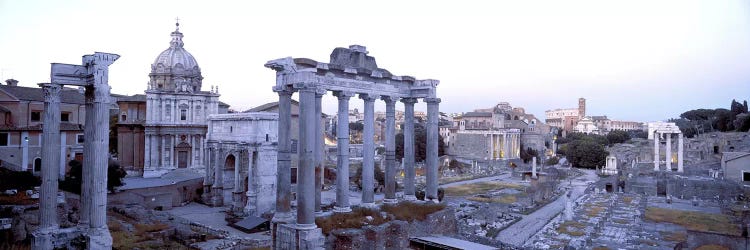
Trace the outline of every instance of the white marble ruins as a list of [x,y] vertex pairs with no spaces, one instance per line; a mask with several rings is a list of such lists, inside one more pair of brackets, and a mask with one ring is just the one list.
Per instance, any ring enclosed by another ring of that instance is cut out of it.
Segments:
[[40,84],[45,94],[42,159],[44,158],[42,169],[42,182],[39,213],[40,223],[39,229],[33,233],[32,249],[54,249],[59,227],[57,216],[57,198],[60,149],[60,96],[63,85],[71,85],[85,88],[84,162],[83,169],[80,218],[78,227],[85,238],[86,249],[112,249],[112,240],[106,221],[107,181],[109,134],[109,117],[111,101],[108,80],[108,67],[118,59],[120,55],[97,52],[91,55],[82,56],[82,65],[77,65],[53,63],[51,67],[51,83]]
[[[436,95],[437,80],[419,80],[410,76],[397,76],[384,69],[378,68],[375,58],[371,57],[364,46],[353,45],[348,48],[335,48],[330,57],[330,63],[319,62],[305,58],[283,58],[269,61],[265,66],[276,71],[277,81],[273,89],[279,96],[277,202],[273,222],[274,248],[279,249],[319,249],[323,240],[320,229],[315,225],[315,213],[319,199],[320,187],[316,182],[320,177],[322,166],[319,156],[323,153],[322,132],[318,121],[321,114],[321,97],[331,91],[338,99],[338,136],[337,189],[335,212],[351,212],[348,198],[349,158],[348,118],[349,100],[357,94],[364,102],[364,139],[363,186],[371,188],[374,174],[374,142],[373,138],[374,102],[381,99],[386,105],[386,134],[385,203],[396,203],[395,114],[395,102],[402,101],[405,106],[405,152],[405,164],[404,199],[414,199],[415,190],[414,183],[414,104],[421,98],[427,103],[427,140],[426,199],[437,202],[438,160],[438,107],[440,100]],[[297,201],[296,222],[292,219],[290,173],[290,141],[291,97],[294,92],[298,92],[300,101],[299,130],[299,164],[297,176]],[[374,203],[373,190],[365,188],[362,195],[362,202],[365,207]]]
[[[665,148],[665,169],[672,172],[671,163],[676,160],[677,164],[677,172],[683,172],[683,166],[684,162],[683,153],[683,135],[681,131],[675,123],[656,122],[648,124],[649,135],[649,139],[653,138],[654,144],[654,171],[660,171],[660,155],[659,150],[660,140],[664,137],[666,143]],[[678,141],[677,143],[678,151],[676,159],[673,159],[672,148],[672,138],[676,133]]]
[[208,158],[208,166],[204,183],[204,201],[215,206],[228,206],[233,213],[259,216],[274,209],[276,198],[277,150],[278,136],[277,138],[278,118],[277,113],[257,112],[255,113],[220,114],[209,116],[207,140]]

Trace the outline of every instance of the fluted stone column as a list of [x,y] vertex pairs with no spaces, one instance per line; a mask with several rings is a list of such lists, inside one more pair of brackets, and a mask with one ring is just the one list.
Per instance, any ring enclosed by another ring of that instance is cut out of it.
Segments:
[[348,120],[349,100],[353,94],[349,92],[338,92],[334,94],[338,97],[337,148],[337,169],[336,182],[337,186],[336,195],[336,205],[333,212],[351,212],[349,197],[349,125]]
[[511,157],[511,149],[509,141],[509,136],[506,131],[506,133],[503,134],[503,146],[504,150],[503,155],[505,159],[510,159]]
[[653,135],[654,141],[654,171],[659,171],[659,134],[658,132],[654,132],[654,137]]
[[314,155],[315,173],[315,211],[316,215],[322,215],[321,204],[322,203],[321,196],[323,189],[324,168],[323,161],[323,152],[324,144],[323,135],[324,137],[322,122],[322,96],[326,94],[326,89],[316,89],[315,96],[315,121],[314,119],[315,131],[314,137],[315,145]]
[[315,188],[315,159],[314,155],[316,151],[316,127],[315,123],[319,122],[319,117],[316,117],[315,106],[316,90],[314,86],[304,85],[299,88],[300,109],[299,122],[299,140],[300,150],[298,151],[299,157],[299,161],[297,173],[297,214],[296,227],[299,229],[311,229],[316,228],[315,221],[315,194],[317,190]]
[[385,96],[381,98],[386,104],[386,137],[385,135],[386,157],[385,182],[385,196],[384,203],[393,203],[397,202],[396,197],[396,191],[395,170],[396,166],[395,157],[395,105],[396,99],[393,97]]
[[[94,90],[93,86],[87,86],[84,93],[85,101],[85,113],[84,136],[83,154],[84,158],[82,164],[82,169],[88,169],[88,166],[94,165],[93,161],[93,157],[88,157],[93,154],[93,150],[94,144],[88,142],[93,139],[93,134],[96,129],[93,124],[95,124],[94,101]],[[89,189],[82,188],[81,191],[80,201],[81,205],[80,217],[78,225],[87,230],[89,226],[89,218],[91,207],[90,202],[83,202],[91,199],[91,194]],[[82,171],[82,186],[91,186],[93,182],[93,176],[91,171]]]
[[94,99],[93,108],[95,117],[93,125],[94,129],[91,140],[86,140],[93,144],[91,155],[85,157],[91,157],[93,165],[85,167],[84,171],[88,171],[92,173],[93,178],[88,187],[84,186],[83,188],[88,189],[91,196],[90,215],[90,234],[97,235],[98,240],[104,240],[96,244],[107,244],[111,248],[112,240],[106,222],[106,218],[108,165],[109,155],[108,151],[109,143],[109,128],[110,90],[109,85],[103,84],[94,86]]
[[665,149],[666,159],[666,167],[665,167],[667,171],[672,171],[671,166],[671,147],[672,149],[671,142],[672,133],[667,133],[666,136],[666,145]]
[[274,88],[274,90],[279,96],[278,142],[277,161],[277,195],[275,211],[273,219],[274,222],[291,222],[288,220],[292,219],[291,208],[291,168],[290,145],[291,140],[290,136],[291,122],[291,96],[294,92],[286,88]]
[[362,200],[361,202],[363,206],[372,206],[374,203],[374,153],[375,150],[374,145],[374,103],[379,97],[375,95],[360,94],[360,98],[364,100],[364,109],[363,144],[363,151],[362,182]]
[[682,162],[684,161],[683,156],[683,146],[684,148],[683,141],[683,135],[682,133],[678,133],[678,156],[677,160],[678,172],[682,172],[684,171],[683,166],[684,163]]
[[404,200],[416,200],[415,191],[415,166],[414,133],[414,105],[418,100],[415,98],[402,98],[401,101],[404,105],[405,109],[404,118],[404,165],[405,176],[404,183]]
[[426,185],[426,196],[425,201],[430,200],[434,202],[438,202],[438,194],[437,190],[438,186],[438,133],[439,108],[440,98],[425,98],[425,102],[427,103],[427,113],[426,140],[427,138],[426,147],[426,157],[427,169],[426,174],[427,178]]
[[536,157],[532,157],[532,178],[537,178],[537,162]]
[[40,84],[44,92],[44,119],[42,143],[42,170],[41,168],[42,181],[40,195],[39,217],[40,224],[37,233],[40,235],[34,239],[34,249],[53,249],[51,232],[52,233],[59,228],[57,220],[57,204],[58,182],[60,154],[60,98],[61,86],[56,84]]

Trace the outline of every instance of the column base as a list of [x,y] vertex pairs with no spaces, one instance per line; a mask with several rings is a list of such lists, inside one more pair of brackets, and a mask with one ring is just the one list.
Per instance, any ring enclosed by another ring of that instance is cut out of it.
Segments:
[[404,195],[403,198],[405,201],[417,201],[417,200],[416,196],[412,194],[413,195]]
[[398,203],[398,200],[396,199],[385,199],[384,198],[383,203],[389,204],[393,204]]
[[51,232],[47,230],[37,230],[36,232],[32,233],[32,249],[46,250],[50,250],[54,249],[53,242],[53,236]]
[[325,214],[322,210],[320,211],[315,211],[314,213],[315,217],[320,217],[325,215]]
[[425,203],[433,203],[437,204],[441,202],[436,198],[432,199],[425,198]]
[[371,202],[367,203],[362,203],[358,206],[365,208],[368,208],[373,209],[371,208],[375,208],[378,206],[375,203]]
[[344,207],[340,207],[336,206],[333,210],[334,213],[348,213],[352,211],[352,209],[348,206]]
[[85,236],[86,240],[86,249],[112,249],[112,238],[108,229],[104,228],[99,228],[93,229],[92,227]]
[[276,228],[274,244],[274,249],[299,249],[301,250],[322,249],[324,244],[324,238],[321,229],[314,224],[278,224]]

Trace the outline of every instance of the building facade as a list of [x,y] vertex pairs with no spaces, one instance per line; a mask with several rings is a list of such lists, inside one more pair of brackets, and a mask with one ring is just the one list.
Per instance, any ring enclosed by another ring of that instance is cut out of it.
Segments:
[[[42,143],[42,129],[44,105],[44,94],[41,88],[26,87],[18,86],[16,80],[8,79],[6,85],[0,85],[0,166],[15,171],[31,171],[34,175],[39,175],[43,159],[41,155]],[[67,164],[70,160],[76,159],[83,161],[83,125],[85,121],[85,107],[83,94],[77,89],[63,88],[60,94],[60,160],[60,177],[64,177],[68,169]]]
[[205,137],[207,130],[207,116],[220,113],[219,109],[218,90],[202,91],[202,77],[200,68],[194,57],[184,49],[183,35],[179,30],[179,23],[177,28],[171,35],[170,47],[158,55],[151,67],[150,79],[146,93],[146,105],[144,165],[143,177],[157,177],[171,170],[178,168],[190,168],[203,171],[206,165],[204,151],[206,142]]

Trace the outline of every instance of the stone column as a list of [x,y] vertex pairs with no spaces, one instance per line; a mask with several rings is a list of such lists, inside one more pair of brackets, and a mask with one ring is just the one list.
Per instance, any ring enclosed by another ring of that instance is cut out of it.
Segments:
[[667,133],[666,136],[666,144],[665,148],[666,160],[666,165],[665,167],[667,171],[672,171],[671,166],[671,156],[672,158],[671,151],[671,147],[672,149],[671,142],[672,133]]
[[425,200],[428,201],[439,202],[437,189],[438,187],[438,130],[439,108],[440,98],[425,98],[425,102],[427,103],[427,113],[426,140],[427,138],[426,147],[426,161],[427,169],[426,174],[427,178],[426,185],[426,193]]
[[362,206],[370,206],[374,205],[374,163],[375,165],[374,154],[375,149],[374,146],[374,103],[379,97],[375,95],[360,94],[360,98],[364,100],[364,109],[363,144],[363,160],[361,182],[362,180]]
[[537,162],[536,157],[532,157],[532,178],[537,178]]
[[[93,161],[93,157],[88,157],[93,154],[93,150],[94,144],[88,142],[93,139],[93,134],[96,129],[93,124],[95,124],[94,101],[94,90],[93,86],[87,86],[84,93],[85,101],[85,114],[84,135],[83,156],[82,169],[88,169],[88,166],[94,165]],[[88,202],[83,202],[91,199],[90,190],[82,188],[81,191],[80,201],[81,209],[79,213],[80,216],[78,226],[87,230],[89,226],[89,217],[91,208],[91,204]],[[82,171],[82,186],[91,186],[93,181],[92,171]]]
[[58,178],[60,155],[60,95],[62,86],[55,84],[40,84],[44,92],[44,112],[42,146],[42,170],[41,168],[42,181],[40,195],[39,217],[40,224],[37,232],[40,237],[35,237],[34,242],[35,249],[52,249],[52,233],[59,228],[57,220],[57,206]]
[[350,98],[353,94],[350,92],[336,92],[334,95],[338,97],[337,148],[337,169],[336,182],[337,186],[336,197],[336,205],[333,212],[351,212],[349,197],[349,127],[348,118],[349,102]]
[[299,142],[300,148],[299,153],[299,161],[297,173],[297,214],[296,227],[299,229],[312,229],[316,228],[315,219],[315,194],[318,190],[315,189],[315,159],[314,155],[316,151],[316,124],[320,118],[316,117],[315,106],[316,90],[313,84],[309,85],[305,84],[299,88],[299,97],[300,101],[299,114]]
[[402,98],[401,101],[404,105],[405,109],[404,118],[404,157],[403,162],[405,174],[404,183],[404,200],[416,200],[415,191],[415,166],[414,133],[414,105],[418,100],[415,98]]
[[682,172],[684,171],[683,166],[684,162],[683,164],[684,157],[683,159],[683,146],[684,148],[683,141],[683,135],[682,133],[678,133],[678,153],[677,160],[678,172]]
[[385,196],[384,203],[397,203],[395,192],[396,194],[395,170],[396,166],[395,159],[395,106],[396,98],[388,96],[383,96],[381,99],[386,102],[386,134],[385,138],[386,154],[385,183]]
[[324,137],[322,122],[322,96],[326,94],[326,89],[316,89],[315,94],[315,121],[314,119],[315,132],[313,137],[315,144],[314,156],[315,176],[315,211],[316,215],[322,215],[321,204],[321,194],[323,190],[324,168],[323,159],[323,150],[324,146],[323,135]]
[[214,157],[215,163],[214,168],[214,180],[211,192],[213,193],[211,197],[211,202],[213,206],[221,206],[223,203],[223,185],[224,157],[222,148],[217,144],[214,149]]
[[290,147],[291,137],[290,139],[291,119],[291,100],[292,90],[285,88],[280,88],[274,87],[274,91],[279,95],[279,103],[278,138],[277,163],[277,184],[276,186],[277,196],[274,216],[272,221],[277,222],[288,222],[292,219],[291,208],[291,168]]
[[654,171],[659,171],[659,133],[655,131],[654,134],[653,139],[654,137]]
[[505,159],[509,159],[511,158],[511,154],[510,149],[511,149],[509,141],[509,137],[508,132],[507,132],[503,134],[503,146],[504,150],[503,154]]
[[[89,126],[93,125],[94,129],[91,140],[84,140],[93,144],[90,157],[92,165],[87,167],[83,171],[90,171],[93,177],[91,182],[87,183],[92,185],[83,188],[88,189],[91,196],[90,215],[89,214],[90,224],[91,241],[96,243],[94,245],[111,247],[112,241],[106,222],[107,190],[107,180],[109,155],[108,151],[109,143],[109,112],[111,103],[110,100],[110,86],[106,84],[98,84],[94,86],[94,101],[93,105],[94,119],[94,124],[88,125]],[[99,247],[92,247],[93,250]]]
[[151,162],[150,155],[151,151],[150,144],[150,135],[146,134],[145,134],[145,130],[144,132],[145,136],[144,137],[144,157],[143,155],[144,163],[144,168],[143,166],[144,172],[147,168],[148,170],[151,166]]
[[257,181],[254,172],[256,172],[256,168],[254,165],[254,151],[250,148],[247,153],[248,161],[248,168],[247,175],[248,173],[247,192],[246,191],[247,200],[246,205],[244,209],[245,213],[252,215],[259,216],[256,212],[256,205],[257,193],[256,186],[252,184]]

